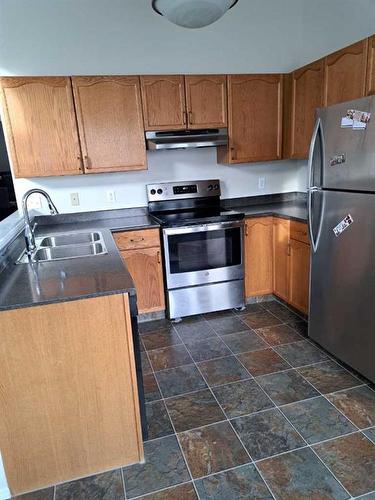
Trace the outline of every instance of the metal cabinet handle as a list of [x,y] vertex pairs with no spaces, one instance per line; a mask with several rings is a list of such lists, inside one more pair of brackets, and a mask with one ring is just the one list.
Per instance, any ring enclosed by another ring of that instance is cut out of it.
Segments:
[[248,226],[249,225],[245,224],[245,236],[248,236]]
[[231,155],[232,159],[235,159],[236,155],[236,151],[235,146],[231,145],[233,146],[230,146]]
[[189,124],[193,124],[193,115],[192,111],[189,111],[188,114],[188,118]]
[[131,238],[130,241],[134,243],[135,243],[139,242],[144,241],[144,237],[139,237],[141,238]]
[[157,254],[157,261],[159,265],[161,262],[161,258],[160,251],[158,251]]
[[187,111],[184,111],[183,114],[183,122],[187,127],[188,121],[188,116]]

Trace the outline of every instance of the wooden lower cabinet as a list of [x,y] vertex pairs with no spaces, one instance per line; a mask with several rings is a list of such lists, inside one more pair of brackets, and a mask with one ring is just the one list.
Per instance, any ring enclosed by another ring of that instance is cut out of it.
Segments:
[[134,250],[122,251],[121,254],[135,283],[137,294],[137,301],[139,314],[165,310],[163,275],[161,260],[161,252],[159,247],[154,248],[147,248]]
[[1,331],[0,352],[0,447],[7,479],[12,495],[18,494],[137,462],[143,460],[143,449],[131,323],[128,295],[113,295],[0,312]]
[[247,297],[270,294],[273,292],[273,217],[263,217],[261,218],[250,218],[245,221],[245,293]]
[[273,270],[273,286],[274,294],[286,301],[288,301],[289,266],[289,245],[290,221],[285,219],[278,218],[274,218],[273,227],[273,257],[274,261]]
[[307,314],[309,305],[309,279],[310,257],[310,246],[303,242],[291,239],[290,244],[289,273],[289,295],[288,302],[297,309]]

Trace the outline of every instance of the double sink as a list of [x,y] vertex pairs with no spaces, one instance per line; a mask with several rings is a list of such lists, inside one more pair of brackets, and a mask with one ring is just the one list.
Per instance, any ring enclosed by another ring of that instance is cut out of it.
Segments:
[[[108,253],[101,232],[83,232],[81,233],[65,233],[36,238],[36,250],[31,258],[31,262],[45,262],[84,257],[104,255]],[[30,261],[25,249],[17,261],[17,264],[28,264]]]

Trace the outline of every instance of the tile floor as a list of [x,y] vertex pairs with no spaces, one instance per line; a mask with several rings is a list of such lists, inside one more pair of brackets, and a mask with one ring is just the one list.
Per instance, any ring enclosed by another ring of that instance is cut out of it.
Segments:
[[22,500],[61,500],[66,499],[93,500],[142,499],[146,500],[235,499],[343,499],[353,498],[375,499],[375,391],[363,379],[348,371],[306,338],[307,324],[282,304],[275,301],[248,306],[242,312],[230,311],[188,318],[177,324],[162,320],[140,325],[146,404],[149,427],[149,439],[145,444],[145,463],[132,466],[22,496]]

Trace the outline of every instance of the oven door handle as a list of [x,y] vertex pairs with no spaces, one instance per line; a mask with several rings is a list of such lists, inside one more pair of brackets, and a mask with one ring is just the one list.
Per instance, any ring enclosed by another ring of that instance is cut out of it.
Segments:
[[242,219],[241,221],[221,222],[215,223],[201,224],[188,226],[168,228],[163,229],[164,234],[169,235],[167,236],[173,235],[188,234],[192,233],[212,231],[231,228],[240,228],[244,227],[244,222]]

